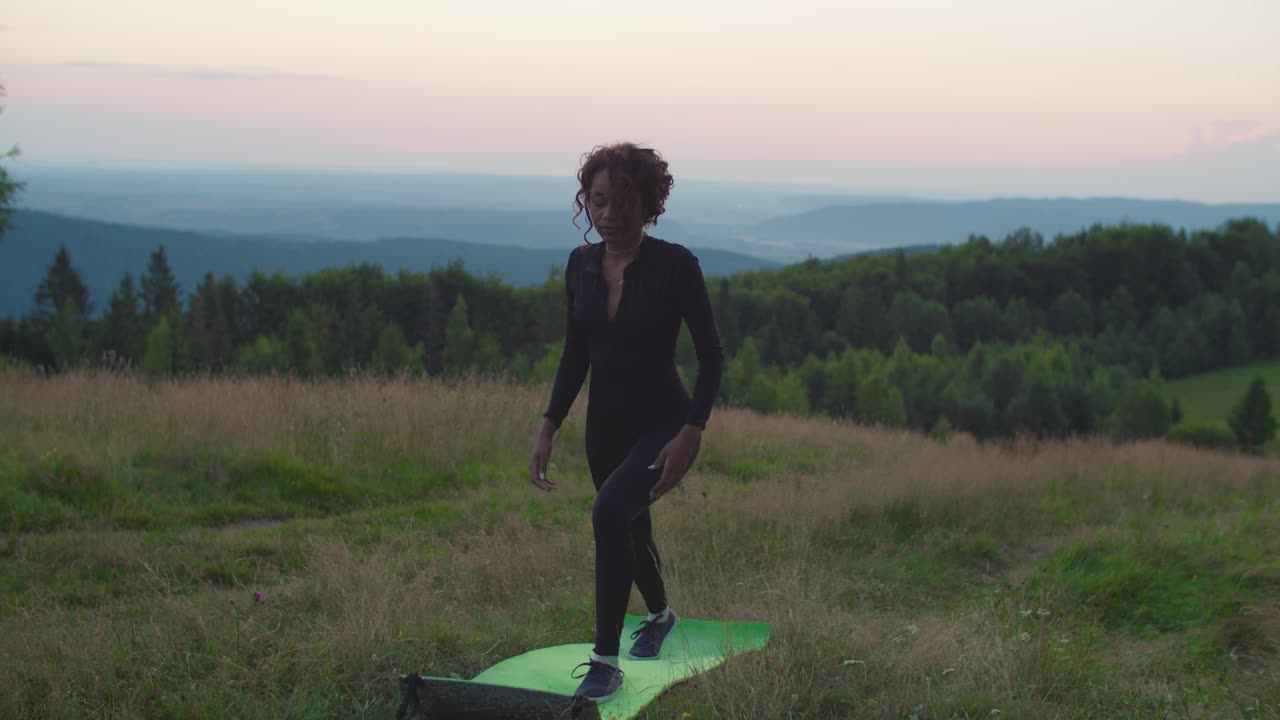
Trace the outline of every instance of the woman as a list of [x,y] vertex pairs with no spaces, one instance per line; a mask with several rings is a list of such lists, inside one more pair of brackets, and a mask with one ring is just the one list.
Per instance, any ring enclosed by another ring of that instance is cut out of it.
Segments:
[[[619,668],[620,635],[633,581],[650,611],[627,654],[630,660],[655,660],[678,618],[667,602],[658,551],[653,539],[649,506],[679,483],[694,460],[721,381],[724,358],[698,259],[685,247],[646,234],[662,213],[673,181],[666,163],[657,152],[623,143],[595,149],[585,157],[579,172],[575,219],[586,209],[589,233],[594,226],[603,243],[586,243],[570,253],[565,272],[567,315],[563,354],[529,465],[533,485],[547,492],[557,485],[545,475],[553,438],[591,370],[585,437],[588,463],[597,493],[592,516],[596,550],[596,641],[585,673],[576,693],[599,703],[611,699],[621,687],[624,672]],[[673,358],[681,321],[688,324],[699,366],[692,396],[683,387]]]

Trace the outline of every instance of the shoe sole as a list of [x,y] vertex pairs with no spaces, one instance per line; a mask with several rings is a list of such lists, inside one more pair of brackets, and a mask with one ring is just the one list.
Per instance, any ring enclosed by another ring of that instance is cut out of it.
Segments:
[[593,697],[585,695],[579,695],[587,700],[598,704],[605,703],[613,699],[617,695],[621,688],[608,695],[607,696]]
[[[627,658],[632,661],[640,662],[657,661],[660,657],[662,651],[660,647],[658,654],[650,657],[635,656],[631,654],[631,650],[628,651]],[[672,631],[674,631],[679,622],[679,617],[676,617],[675,621],[668,632],[667,637],[668,639]],[[663,643],[664,647],[666,638],[664,638]]]

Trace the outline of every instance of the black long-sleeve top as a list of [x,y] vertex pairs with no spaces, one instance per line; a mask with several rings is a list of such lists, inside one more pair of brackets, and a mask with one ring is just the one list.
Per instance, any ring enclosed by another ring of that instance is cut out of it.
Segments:
[[[582,246],[571,252],[565,268],[566,320],[564,347],[545,416],[559,428],[581,388],[589,368],[591,373],[587,412],[588,422],[621,423],[640,430],[655,429],[678,421],[705,428],[722,381],[724,358],[703,274],[696,256],[684,246],[646,235],[625,271],[622,292],[613,321],[608,317],[608,290],[602,270],[603,244]],[[675,365],[675,349],[682,319],[688,325],[698,360],[698,373],[691,396],[683,386]]]

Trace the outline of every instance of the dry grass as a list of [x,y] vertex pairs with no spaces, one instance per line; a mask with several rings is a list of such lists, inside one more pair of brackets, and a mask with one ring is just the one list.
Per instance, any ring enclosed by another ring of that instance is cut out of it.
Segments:
[[[0,480],[11,497],[40,493],[51,448],[84,475],[134,493],[146,471],[181,481],[211,465],[208,482],[235,475],[234,462],[283,455],[342,478],[360,478],[360,500],[338,509],[278,513],[272,524],[160,524],[151,529],[122,528],[109,512],[70,507],[63,524],[40,532],[7,531],[3,561],[6,602],[0,620],[0,717],[389,717],[398,672],[468,675],[535,646],[589,640],[592,625],[590,487],[581,446],[582,399],[557,439],[554,458],[562,489],[552,496],[535,492],[524,477],[526,455],[547,389],[519,388],[472,379],[457,383],[355,379],[314,384],[277,380],[199,379],[155,384],[105,373],[41,379],[12,372],[0,375]],[[799,718],[1068,717],[1279,717],[1280,533],[1276,526],[1280,471],[1275,462],[1154,443],[1119,447],[1095,440],[1004,448],[979,445],[961,435],[944,444],[906,433],[726,409],[715,412],[696,470],[654,513],[673,603],[687,616],[770,621],[775,633],[767,650],[740,658],[673,691],[648,712],[648,717]],[[427,485],[407,500],[375,492],[391,463],[452,472],[457,485]],[[1143,594],[1185,580],[1204,592]]]
[[145,449],[157,449],[167,456],[186,457],[215,449],[240,454],[260,454],[281,451],[301,455],[339,469],[353,471],[388,456],[461,463],[503,448],[506,454],[529,443],[530,408],[538,402],[532,389],[493,384],[475,379],[454,384],[365,379],[312,383],[266,378],[245,379],[211,378],[153,383],[135,377],[102,372],[69,375],[50,380],[9,372],[0,379],[0,402],[11,409],[0,418],[11,447],[31,458],[55,448],[78,459],[110,462],[129,457]]

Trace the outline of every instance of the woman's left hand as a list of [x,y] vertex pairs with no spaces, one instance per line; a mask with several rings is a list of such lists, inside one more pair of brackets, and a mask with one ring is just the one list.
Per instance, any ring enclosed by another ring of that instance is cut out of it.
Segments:
[[662,448],[654,462],[648,467],[652,469],[661,469],[661,477],[649,492],[651,500],[657,499],[678,485],[689,468],[694,453],[700,441],[701,429],[696,426],[685,425],[677,435]]

